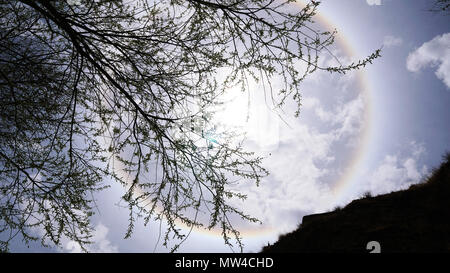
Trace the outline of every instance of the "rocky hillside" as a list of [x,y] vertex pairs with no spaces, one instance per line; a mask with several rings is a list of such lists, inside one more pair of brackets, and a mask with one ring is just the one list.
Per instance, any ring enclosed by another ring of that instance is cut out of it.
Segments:
[[450,252],[450,152],[439,168],[434,170],[431,176],[421,184],[413,185],[409,189],[373,197],[367,197],[353,201],[344,208],[326,213],[304,216],[302,223],[297,230],[281,236],[277,242],[263,248],[262,253],[289,252],[369,252],[366,248],[368,241],[376,241],[380,243],[382,252]]

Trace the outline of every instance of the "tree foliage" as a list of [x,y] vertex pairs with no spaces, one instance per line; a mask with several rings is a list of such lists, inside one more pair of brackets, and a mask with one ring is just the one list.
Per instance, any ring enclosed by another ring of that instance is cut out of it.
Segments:
[[434,4],[434,8],[432,10],[434,11],[446,13],[448,16],[448,14],[450,11],[450,0],[436,0]]
[[[126,192],[123,197],[130,211],[129,227],[126,237],[131,235],[137,217],[144,217],[146,223],[155,219],[163,220],[169,225],[164,237],[165,244],[173,237],[182,242],[186,237],[177,226],[182,223],[190,227],[221,228],[226,245],[234,238],[241,247],[240,235],[230,219],[233,214],[253,222],[259,221],[231,205],[229,200],[235,198],[245,199],[244,195],[231,189],[229,182],[236,178],[257,182],[268,173],[261,165],[261,158],[243,149],[242,142],[234,142],[232,131],[214,132],[213,109],[219,96],[237,85],[246,91],[249,79],[260,81],[273,96],[275,104],[280,108],[288,98],[301,105],[300,85],[304,78],[318,69],[342,73],[364,66],[380,55],[378,50],[366,59],[349,65],[333,67],[319,67],[318,59],[334,42],[334,32],[316,30],[312,24],[319,2],[311,1],[303,8],[293,7],[293,1],[258,0],[153,0],[116,1],[98,0],[58,1],[34,0],[9,1],[1,0],[0,5],[0,198],[0,232],[8,238],[1,241],[1,248],[7,251],[10,240],[19,234],[25,241],[41,239],[43,244],[60,245],[64,236],[84,246],[90,242],[92,228],[88,222],[95,209],[93,193],[105,187],[105,181],[116,181],[124,185]],[[282,77],[284,86],[276,87],[271,81],[276,77]],[[32,227],[39,227],[42,231],[39,236],[33,235]],[[204,222],[199,214],[209,215]]]

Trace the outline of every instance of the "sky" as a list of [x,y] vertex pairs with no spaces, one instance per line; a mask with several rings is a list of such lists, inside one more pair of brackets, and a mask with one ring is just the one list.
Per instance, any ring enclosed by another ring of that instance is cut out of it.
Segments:
[[[265,244],[275,242],[279,235],[296,229],[305,215],[330,211],[339,206],[343,206],[367,192],[376,195],[406,188],[421,181],[433,168],[438,166],[444,153],[450,150],[450,18],[440,13],[430,12],[432,0],[322,0],[316,20],[322,27],[338,30],[338,35],[333,52],[343,64],[364,58],[380,47],[382,56],[360,71],[341,75],[318,72],[312,75],[303,83],[301,112],[299,118],[294,118],[294,105],[287,104],[282,114],[267,109],[259,92],[260,86],[254,85],[250,94],[250,105],[237,95],[217,117],[224,123],[237,124],[248,132],[247,148],[267,157],[263,165],[272,173],[258,186],[244,181],[234,187],[248,194],[248,199],[241,205],[246,213],[256,216],[262,221],[262,225],[249,225],[235,220],[244,238],[244,252],[258,252]],[[151,223],[147,226],[137,222],[135,232],[130,239],[123,239],[126,231],[128,211],[119,202],[123,190],[120,185],[114,185],[97,196],[98,211],[91,222],[95,226],[94,243],[88,247],[91,252],[169,252],[158,238],[160,229],[164,232],[164,224]],[[180,248],[180,252],[233,252],[225,245],[219,233],[193,230]],[[81,248],[75,243],[65,239],[62,249],[45,249],[34,243],[28,249],[18,240],[10,249],[14,252],[79,252]],[[323,55],[322,64],[333,64],[334,59]],[[251,114],[248,121],[238,120],[246,110]]]

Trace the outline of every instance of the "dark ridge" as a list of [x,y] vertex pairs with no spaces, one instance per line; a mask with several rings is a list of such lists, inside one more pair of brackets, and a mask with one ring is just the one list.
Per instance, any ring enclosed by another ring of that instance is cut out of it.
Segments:
[[319,214],[304,216],[302,223],[297,230],[281,236],[277,242],[262,249],[262,253],[299,252],[370,252],[366,248],[368,242],[373,241],[379,242],[381,246],[381,252],[450,252],[450,153],[447,153],[441,166],[433,171],[429,177],[419,184],[413,185],[409,189],[373,197],[367,195],[361,199],[353,201],[345,207],[331,212]]

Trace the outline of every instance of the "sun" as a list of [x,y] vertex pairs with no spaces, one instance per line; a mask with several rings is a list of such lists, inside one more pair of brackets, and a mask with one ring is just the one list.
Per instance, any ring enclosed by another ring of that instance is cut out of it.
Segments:
[[213,116],[212,123],[216,126],[217,136],[220,140],[220,132],[232,132],[243,137],[250,143],[258,149],[262,151],[275,150],[279,144],[280,118],[275,110],[269,104],[264,96],[264,92],[256,88],[250,88],[244,91],[238,88],[231,88],[220,98],[223,103],[216,108]]

